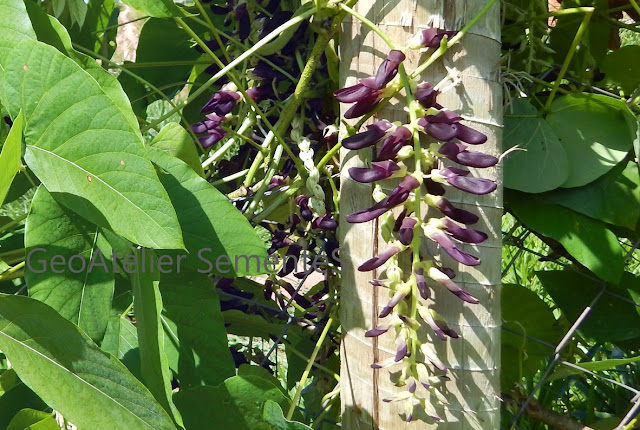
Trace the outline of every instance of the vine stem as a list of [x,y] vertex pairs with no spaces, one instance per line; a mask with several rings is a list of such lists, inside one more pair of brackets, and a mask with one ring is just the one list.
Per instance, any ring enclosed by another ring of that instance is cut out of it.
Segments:
[[554,85],[543,109],[544,114],[549,111],[554,98],[560,86],[562,80],[567,71],[573,56],[587,28],[595,8],[589,8],[590,10],[586,11],[585,15],[577,31],[568,53],[555,81]]
[[[230,138],[217,150],[206,160],[202,164],[203,169],[220,160],[225,154],[235,143],[235,138]],[[251,117],[247,117],[243,122],[238,130],[235,134],[241,135],[250,127],[254,124],[254,119]],[[262,150],[259,152],[262,153]]]
[[327,322],[310,356],[305,369],[300,379],[286,417],[287,420],[291,420],[294,412],[299,401],[305,384],[308,378],[311,369],[322,345],[330,329],[333,322],[333,317],[330,317]]
[[24,214],[14,219],[8,223],[2,226],[0,226],[0,233],[1,233],[17,225],[25,219],[27,218],[28,214]]

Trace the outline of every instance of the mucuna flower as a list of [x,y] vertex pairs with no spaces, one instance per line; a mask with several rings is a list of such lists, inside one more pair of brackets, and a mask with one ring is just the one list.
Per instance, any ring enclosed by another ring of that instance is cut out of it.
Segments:
[[491,155],[479,152],[468,151],[464,145],[453,142],[447,142],[439,149],[438,153],[443,155],[449,159],[465,166],[477,168],[483,168],[490,167],[498,163],[499,159]]
[[450,39],[452,37],[458,32],[456,31],[447,30],[432,28],[424,30],[417,33],[415,36],[408,40],[409,46],[410,48],[415,49],[425,47],[429,47],[438,48],[442,41],[445,36]]
[[377,162],[372,162],[372,168],[361,168],[353,167],[348,170],[350,176],[355,180],[362,183],[369,183],[389,178],[396,172],[400,170],[400,167],[392,161],[381,161]]
[[353,135],[344,139],[342,142],[343,147],[352,150],[357,150],[374,145],[381,140],[391,128],[395,126],[387,120],[381,120],[367,126],[367,130],[363,132]]
[[231,112],[241,97],[237,92],[222,89],[214,93],[207,103],[202,107],[201,112],[206,113],[214,112],[216,114],[222,117]]
[[351,223],[358,223],[371,221],[394,207],[406,201],[409,196],[411,191],[420,186],[420,183],[413,177],[408,174],[392,192],[389,196],[385,198],[372,207],[370,208],[355,212],[347,217],[347,221]]
[[431,224],[429,224],[423,227],[426,236],[440,245],[447,254],[460,263],[469,266],[476,266],[480,264],[480,259],[470,254],[468,254],[458,249],[452,239],[442,230]]
[[447,288],[451,292],[457,296],[464,301],[473,304],[479,303],[479,301],[461,288],[446,275],[436,268],[432,266],[428,272],[429,277]]
[[414,96],[419,103],[426,109],[433,108],[442,109],[442,106],[436,102],[436,98],[440,93],[440,91],[434,89],[434,87],[430,84],[425,82],[418,85],[416,91],[414,92]]
[[439,170],[435,169],[431,171],[431,179],[436,182],[443,183],[447,183],[463,191],[477,195],[484,195],[492,192],[497,188],[497,184],[491,180],[482,178],[466,177],[470,172],[459,169],[449,168]]
[[449,218],[462,224],[469,225],[477,223],[479,219],[477,215],[462,209],[456,208],[446,199],[436,195],[427,194],[423,199],[425,203],[440,210],[445,215]]
[[440,141],[448,141],[454,138],[457,138],[462,141],[471,144],[481,144],[487,141],[487,136],[467,126],[459,123],[463,119],[456,114],[448,110],[444,110],[435,115],[428,115],[418,120],[418,124],[427,134]]
[[390,258],[394,255],[401,251],[396,247],[389,247],[379,255],[372,258],[366,261],[358,267],[358,270],[362,272],[369,271],[373,270],[383,265]]
[[376,157],[375,161],[381,161],[395,158],[397,154],[403,146],[410,142],[413,133],[407,128],[403,126],[399,126],[390,136],[388,136],[384,141]]
[[198,139],[203,148],[208,148],[214,145],[224,138],[226,132],[222,128],[218,127],[208,131],[208,136],[199,137]]
[[375,77],[374,84],[377,89],[380,89],[387,85],[396,75],[398,71],[399,64],[403,62],[407,57],[401,51],[395,50],[391,50],[386,58],[378,69]]

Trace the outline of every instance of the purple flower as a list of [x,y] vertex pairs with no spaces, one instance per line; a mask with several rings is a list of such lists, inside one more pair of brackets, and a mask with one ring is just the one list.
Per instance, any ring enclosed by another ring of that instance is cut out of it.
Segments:
[[407,128],[403,126],[399,126],[390,136],[385,139],[376,157],[375,161],[381,161],[395,158],[398,152],[405,144],[409,143],[413,133]]
[[392,208],[406,201],[409,196],[411,191],[420,185],[418,181],[408,174],[392,192],[389,196],[385,198],[372,207],[364,210],[358,211],[346,217],[348,222],[355,223],[367,222],[376,218]]
[[312,223],[312,227],[321,229],[326,230],[335,231],[337,227],[337,222],[331,215],[325,214],[320,217],[316,218]]
[[392,297],[387,304],[382,310],[378,316],[380,318],[384,318],[390,314],[395,306],[402,300],[405,298],[410,291],[403,290],[401,291],[397,291]]
[[444,37],[450,38],[458,32],[456,31],[447,30],[432,28],[420,31],[412,40],[417,46],[438,48],[440,45]]
[[230,113],[240,99],[240,95],[234,91],[220,90],[213,94],[209,101],[205,104],[201,110],[202,113],[206,113],[213,112],[220,116],[224,116]]
[[407,356],[408,352],[408,348],[407,341],[404,337],[400,336],[396,339],[396,342],[397,346],[396,353],[394,359],[395,363],[400,361],[405,357]]
[[391,177],[395,171],[400,170],[400,167],[395,163],[391,161],[381,161],[379,162],[372,162],[372,168],[361,168],[353,167],[348,170],[350,176],[355,180],[362,183],[368,183],[377,181]]
[[404,218],[404,219],[398,233],[398,238],[400,242],[404,245],[410,245],[414,237],[414,229],[417,223],[417,220],[413,218]]
[[453,142],[447,142],[440,148],[438,152],[453,161],[465,166],[477,168],[483,168],[490,167],[498,163],[499,159],[491,155],[479,152],[468,151],[464,145]]
[[306,221],[312,221],[313,217],[313,213],[308,206],[309,197],[302,195],[296,198],[296,204],[299,206],[300,210],[300,214],[302,218]]
[[422,318],[431,328],[439,339],[446,341],[448,336],[454,338],[458,338],[459,334],[449,327],[444,319],[438,314],[433,310],[423,306],[419,308],[419,313]]
[[235,12],[235,18],[238,23],[239,29],[238,35],[240,40],[243,41],[249,36],[251,28],[251,23],[247,7],[247,3],[242,3],[236,7]]
[[418,120],[418,124],[427,134],[440,141],[448,141],[455,138],[470,144],[480,144],[486,142],[487,138],[486,135],[460,123],[460,121],[463,119],[451,111],[444,110],[435,115],[428,115]]
[[251,76],[258,79],[277,80],[281,80],[285,78],[285,77],[282,73],[278,71],[273,69],[273,67],[263,62],[259,62],[250,72]]
[[452,239],[440,229],[431,225],[424,228],[427,237],[438,243],[447,254],[460,263],[469,266],[476,266],[480,264],[480,259],[470,254],[468,254],[458,249]]
[[392,325],[390,324],[386,324],[388,325],[381,325],[365,332],[365,337],[376,337],[381,335],[385,333],[390,329]]
[[366,261],[358,267],[358,271],[364,272],[373,270],[381,266],[385,263],[394,255],[401,251],[396,247],[389,247],[379,255],[372,258]]
[[207,120],[193,124],[191,125],[191,129],[197,134],[203,133],[207,132],[216,128],[225,121],[225,118],[213,113],[206,115]]
[[421,267],[414,270],[417,287],[420,295],[424,300],[428,300],[430,296],[430,292],[424,275],[424,271]]
[[299,260],[302,249],[300,245],[294,243],[290,245],[286,252],[283,265],[280,271],[279,270],[278,276],[283,277],[289,275],[296,267],[297,263]]
[[377,71],[374,82],[375,88],[380,89],[386,86],[396,75],[398,71],[399,64],[405,60],[406,56],[401,51],[393,50],[389,52],[387,57],[380,66]]
[[468,243],[475,243],[473,244],[484,242],[488,237],[486,233],[476,230],[470,229],[466,229],[461,227],[449,219],[441,219],[441,223],[444,229],[452,236],[458,240]]
[[223,129],[218,127],[208,131],[208,135],[200,137],[198,139],[202,147],[206,149],[214,145],[220,141],[224,137],[226,133]]
[[394,126],[389,121],[381,120],[367,126],[367,131],[362,132],[346,138],[342,142],[343,147],[352,150],[357,150],[374,145],[386,135],[386,133]]
[[425,202],[429,205],[438,209],[445,215],[451,219],[466,225],[475,224],[479,220],[478,216],[465,210],[454,207],[447,199],[438,196],[428,195],[425,198]]
[[464,170],[452,168],[444,168],[446,169],[439,170],[435,169],[431,171],[431,179],[437,182],[443,183],[446,182],[458,189],[476,195],[484,195],[492,192],[497,188],[497,184],[491,180],[481,178],[467,177],[469,172]]
[[479,303],[480,302],[471,295],[462,289],[445,274],[433,266],[429,271],[428,275],[432,279],[444,286],[451,292],[458,297],[464,301],[473,304]]
[[431,108],[442,109],[442,106],[436,102],[436,98],[440,93],[440,91],[434,89],[434,87],[430,84],[425,82],[418,85],[416,90],[414,96],[419,103],[426,109]]
[[261,86],[252,87],[246,90],[247,94],[253,101],[258,102],[267,99],[273,98],[275,95],[274,90],[272,85],[259,85]]

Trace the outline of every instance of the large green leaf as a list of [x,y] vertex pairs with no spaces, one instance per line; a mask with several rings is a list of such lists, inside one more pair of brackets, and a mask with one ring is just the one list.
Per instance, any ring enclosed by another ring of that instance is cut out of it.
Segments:
[[559,189],[540,195],[542,201],[567,207],[573,210],[604,222],[628,228],[634,230],[640,217],[640,177],[637,163],[632,160],[627,163],[622,163],[603,176],[592,182],[581,187],[566,189]]
[[185,16],[184,11],[177,6],[175,4],[172,0],[123,0],[124,3],[141,12],[145,15],[158,18],[180,17]]
[[17,117],[2,147],[0,155],[0,165],[2,168],[0,171],[0,207],[10,188],[14,178],[21,168],[23,117],[21,112]]
[[[604,293],[600,298],[586,319],[580,326],[579,330],[582,334],[592,338],[598,342],[615,342],[631,340],[640,337],[640,318],[633,304]],[[546,291],[569,320],[573,321],[580,315],[602,288],[602,283],[573,270],[564,270],[560,271],[540,271],[536,273]],[[626,298],[630,298],[628,293]]]
[[57,423],[52,413],[44,412],[26,408],[28,409],[23,409],[17,413],[11,421],[6,430],[60,430],[60,427]]
[[266,400],[264,408],[263,417],[266,422],[278,430],[311,430],[311,427],[299,422],[286,420],[282,409],[280,405],[272,400]]
[[[551,352],[549,348],[526,337],[527,336],[544,341],[554,346],[564,333],[557,325],[552,309],[536,294],[528,289],[519,285],[511,284],[505,284],[502,289],[501,294],[503,327],[501,343],[502,366],[501,373],[501,386],[503,391],[509,391],[515,383],[519,383],[522,377],[532,377],[538,370],[541,360],[549,356]],[[513,330],[520,334],[514,333],[504,328]]]
[[3,371],[0,377],[0,429],[6,429],[13,417],[23,409],[28,408],[43,410],[48,408],[41,398],[37,395],[19,379],[14,369],[8,369]]
[[21,380],[37,393],[46,403],[80,428],[104,428],[128,430],[141,429],[151,430],[174,429],[170,418],[145,387],[129,373],[122,363],[102,351],[79,329],[48,306],[38,301],[24,296],[0,295],[0,348],[11,362]]
[[[185,83],[193,67],[187,63],[197,59],[202,55],[194,49],[191,37],[173,20],[152,18],[147,20],[142,28],[136,51],[136,63],[138,67],[134,71],[152,85],[158,88],[162,88],[164,93],[171,97],[184,88]],[[161,63],[163,62],[185,62],[185,65],[159,66],[152,66],[142,67],[146,63]],[[160,94],[155,94],[149,101],[159,98]]]
[[565,187],[578,187],[589,183],[601,176],[625,158],[632,147],[634,136],[633,137],[627,123],[628,108],[623,101],[600,95],[588,94],[568,95],[555,100],[546,119],[562,143],[571,163],[568,179],[561,185]]
[[35,193],[26,225],[25,244],[27,251],[27,262],[25,276],[30,297],[47,304],[82,329],[96,342],[102,339],[108,322],[115,282],[112,261],[108,258],[111,254],[111,247],[101,234],[101,228],[91,224],[70,210],[58,204],[42,185]]
[[566,152],[555,133],[547,121],[540,116],[536,108],[525,99],[517,99],[512,102],[505,116],[504,147],[505,151],[515,147],[519,147],[507,155],[504,162],[504,185],[509,188],[527,192],[537,193],[552,190],[562,185],[568,177],[569,171],[569,164]]
[[615,283],[620,279],[624,268],[623,252],[616,235],[600,223],[588,217],[561,206],[546,204],[535,200],[511,195],[508,200],[508,206],[516,217],[527,227],[538,234],[554,239],[561,243],[569,253],[581,264],[603,279]]
[[137,330],[130,320],[120,315],[112,315],[109,320],[105,334],[100,346],[102,350],[109,353],[120,360],[131,372],[137,378],[141,379],[140,357]]
[[3,74],[4,82],[3,92],[8,103],[7,108],[14,116],[21,107],[26,120],[25,141],[27,146],[25,158],[29,166],[58,201],[99,226],[107,227],[135,243],[154,248],[181,249],[183,245],[177,218],[166,193],[159,182],[144,148],[139,130],[134,130],[122,111],[91,76],[72,60],[66,57],[54,48],[36,41],[24,40],[11,52]]
[[606,74],[606,80],[620,86],[627,95],[631,95],[640,85],[640,46],[634,45],[621,47],[617,50],[609,52],[602,64],[602,72]]
[[180,159],[186,163],[197,173],[204,178],[204,171],[201,164],[196,145],[191,136],[183,127],[176,123],[169,123],[163,128],[153,140],[150,145],[157,149],[163,150],[173,156]]
[[164,306],[162,317],[165,333],[165,348],[170,366],[178,376],[181,389],[202,385],[217,385],[235,374],[235,365],[228,346],[227,333],[220,309],[219,299],[209,278],[205,274],[191,273],[173,276],[163,275],[159,286]]
[[134,299],[134,312],[138,334],[142,377],[145,384],[161,405],[171,414],[178,425],[182,426],[182,420],[178,411],[174,406],[171,396],[172,388],[171,383],[172,375],[164,348],[164,334],[161,322],[162,298],[159,291],[157,278],[147,270],[145,270],[145,266],[153,256],[152,251],[148,250],[144,253],[140,250],[136,250],[134,254],[137,264],[136,270],[131,276]]
[[159,173],[160,180],[166,189],[178,215],[186,247],[191,254],[186,262],[192,261],[201,271],[212,271],[226,277],[251,274],[265,273],[264,264],[268,256],[263,243],[244,216],[230,203],[228,199],[186,164],[180,160],[152,147],[149,151],[150,159],[164,171]]
[[0,38],[0,65],[5,66],[6,58],[13,47],[22,40],[27,39],[35,39],[36,36],[26,11],[25,5],[23,0],[0,0],[0,17],[3,17],[0,21],[0,34],[3,34]]
[[175,401],[182,413],[187,430],[202,430],[202,423],[216,423],[216,428],[240,430],[272,430],[271,426],[263,419],[263,408],[268,400],[274,401],[283,409],[288,408],[290,402],[279,389],[270,382],[255,376],[236,376],[226,380],[223,384],[216,386],[202,386],[179,391],[175,396]]

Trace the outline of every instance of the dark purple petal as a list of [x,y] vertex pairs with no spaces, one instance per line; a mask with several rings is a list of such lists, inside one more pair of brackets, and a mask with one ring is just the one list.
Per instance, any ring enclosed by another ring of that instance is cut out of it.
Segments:
[[499,159],[491,155],[479,152],[467,151],[463,151],[457,155],[455,161],[462,165],[477,168],[484,168],[493,166],[498,163]]
[[384,61],[378,69],[375,78],[375,89],[381,89],[387,85],[396,75],[398,71],[398,67],[401,62],[405,60],[406,56],[400,51],[396,50],[392,50]]
[[441,230],[437,229],[434,229],[426,234],[432,240],[439,244],[444,250],[455,248],[455,244],[452,239]]
[[425,47],[439,48],[440,44],[446,35],[449,39],[457,33],[456,31],[438,29],[434,28],[431,28],[426,30],[422,30],[418,35],[419,44]]
[[373,270],[381,266],[385,263],[394,255],[401,251],[396,247],[390,247],[378,255],[366,261],[358,267],[358,271],[364,272]]
[[[358,211],[346,217],[347,222],[352,223],[361,223],[370,221],[378,217],[390,209],[390,208],[385,206],[386,202],[386,199],[370,208]],[[385,203],[381,205],[380,203]]]
[[467,225],[475,224],[479,220],[478,216],[472,213],[465,210],[454,207],[449,201],[444,198],[440,198],[434,205],[445,215],[453,220],[461,223]]
[[364,183],[368,183],[388,178],[396,171],[400,169],[395,162],[387,161],[382,161],[380,162],[372,162],[372,168],[361,168],[353,167],[348,170],[350,176],[356,181]]
[[464,142],[471,144],[481,144],[487,142],[487,136],[480,132],[462,124],[455,124],[454,127],[456,131],[455,137]]
[[444,110],[435,115],[429,115],[423,118],[427,123],[441,123],[453,125],[459,123],[460,120],[462,120],[462,117],[458,116],[454,111]]
[[428,83],[425,82],[418,85],[416,90],[414,96],[419,103],[426,109],[433,107],[439,109],[443,107],[437,103],[436,99],[440,92],[434,89],[434,87]]
[[337,100],[342,103],[354,103],[359,101],[368,99],[374,95],[377,97],[378,91],[364,86],[361,82],[352,86],[343,88],[338,90],[334,92],[334,95]]
[[241,3],[235,10],[235,18],[239,25],[239,32],[238,34],[241,41],[243,41],[249,36],[251,28],[251,22],[249,16],[247,7],[247,3]]
[[453,186],[463,191],[477,195],[484,195],[492,192],[497,188],[497,184],[494,181],[482,178],[478,178],[458,176],[451,176],[447,178],[447,182]]
[[296,267],[297,263],[299,260],[302,249],[300,245],[294,243],[290,245],[286,252],[283,265],[281,269],[278,273],[278,276],[283,277],[289,275]]
[[429,272],[429,276],[437,282],[444,286],[451,292],[458,297],[464,301],[472,304],[476,304],[480,302],[471,295],[462,289],[446,275],[437,269],[433,268]]
[[402,338],[399,338],[398,345],[396,351],[395,358],[394,356],[394,361],[397,362],[401,361],[408,353],[408,346],[406,340]]
[[241,96],[235,92],[224,90],[220,90],[213,94],[210,99],[201,110],[202,113],[206,113],[213,112],[220,116],[224,116],[232,111]]
[[253,101],[258,102],[267,99],[275,97],[274,91],[272,85],[259,85],[261,86],[253,87],[246,90],[247,94]]
[[277,187],[284,185],[285,183],[284,179],[281,176],[275,175],[271,180],[269,184],[268,189],[271,190]]
[[481,262],[479,258],[470,254],[464,252],[460,250],[455,246],[451,248],[443,248],[451,257],[462,264],[469,266],[478,266]]
[[456,157],[460,152],[465,150],[466,146],[450,141],[443,144],[438,151],[438,153],[445,156],[451,160],[456,161]]
[[343,114],[346,119],[352,119],[360,117],[372,111],[377,105],[379,101],[379,95],[375,94],[370,97],[363,100],[357,102],[349,109]]
[[207,132],[209,128],[207,126],[205,123],[206,122],[200,122],[192,124],[191,123],[191,128],[194,133],[198,134]]
[[197,138],[204,149],[208,148],[214,145],[220,141],[224,137],[226,133],[223,129],[219,128],[212,129],[214,130],[209,130],[208,135]]
[[220,116],[214,113],[211,113],[206,115],[207,121],[205,121],[206,125],[210,128],[214,128],[218,126],[224,122],[226,117]]
[[441,141],[445,141],[453,139],[456,135],[456,129],[454,125],[442,123],[430,123],[425,127],[425,131],[432,137],[437,140]]
[[315,228],[319,228],[324,230],[335,231],[337,228],[337,222],[331,215],[326,214],[315,219],[311,225]]
[[260,79],[266,79],[273,80],[271,79],[281,80],[286,77],[280,72],[273,69],[273,67],[263,62],[259,62],[250,73],[254,77]]
[[394,159],[401,147],[408,143],[412,135],[411,131],[404,126],[400,126],[384,141],[376,157],[376,161]]
[[392,312],[393,308],[388,306],[385,306],[382,310],[378,316],[380,317],[378,318],[384,318],[390,314]]
[[420,186],[420,184],[417,179],[410,175],[406,175],[402,180],[398,186],[398,188],[401,188],[408,191],[412,191]]
[[415,269],[414,273],[416,278],[416,282],[419,293],[422,299],[428,300],[430,296],[430,292],[425,278],[423,269]]
[[446,275],[451,279],[454,279],[456,276],[455,272],[450,268],[438,268],[438,270],[439,270]]
[[382,325],[377,327],[376,327],[365,332],[365,337],[376,337],[381,335],[387,332],[391,327],[391,325]]
[[393,125],[389,122],[385,120],[381,120],[367,126],[367,130],[349,137],[345,138],[342,142],[343,147],[352,150],[358,150],[376,144],[386,133]]
[[488,237],[486,233],[476,230],[470,229],[466,229],[461,227],[452,221],[448,219],[443,219],[442,222],[446,228],[447,232],[457,239],[463,242],[470,243],[480,243],[485,241]]
[[433,180],[429,179],[425,179],[424,182],[428,193],[432,195],[440,196],[444,195],[446,191],[442,184],[434,182]]
[[440,170],[436,173],[445,178],[449,178],[457,176],[468,176],[470,172],[467,170],[460,169],[452,167],[448,167]]
[[400,242],[404,245],[410,245],[414,237],[414,228],[417,223],[417,220],[413,218],[405,218],[403,221],[398,233],[398,238]]
[[405,207],[395,220],[393,230],[394,232],[398,232],[407,214],[407,208]]

